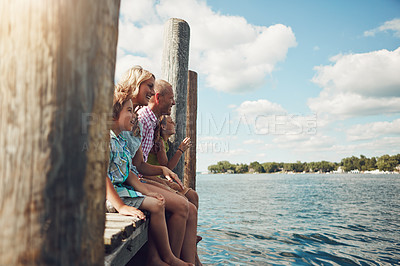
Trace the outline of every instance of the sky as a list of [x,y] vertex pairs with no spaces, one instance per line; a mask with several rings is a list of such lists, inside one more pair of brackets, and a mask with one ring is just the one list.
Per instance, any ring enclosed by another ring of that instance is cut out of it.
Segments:
[[364,155],[368,157],[400,154],[400,0],[249,0],[245,1],[227,0],[121,0],[116,71],[116,82],[125,70],[135,65],[141,65],[161,78],[161,66],[164,26],[169,18],[182,18],[190,25],[189,69],[198,73],[197,162],[197,171],[206,171],[208,166],[224,159],[232,163],[269,162],[308,162],[325,160],[338,163],[344,157]]

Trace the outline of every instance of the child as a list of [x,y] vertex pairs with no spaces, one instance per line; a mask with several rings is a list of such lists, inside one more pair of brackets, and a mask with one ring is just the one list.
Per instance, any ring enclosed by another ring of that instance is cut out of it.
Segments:
[[[170,160],[168,160],[167,153],[169,149],[168,138],[175,134],[175,124],[171,117],[167,115],[160,116],[160,122],[158,127],[155,131],[154,141],[154,145],[148,157],[148,164],[167,166],[171,170],[175,168],[180,159],[184,152],[192,146],[190,138],[186,137],[179,146],[178,150]],[[147,176],[143,178],[145,179],[150,180],[166,185],[175,190],[181,193],[187,197],[190,202],[192,202],[198,209],[198,202],[199,200],[197,192],[189,188],[184,187],[182,188],[178,185],[174,183],[169,182],[164,178]]]
[[[128,148],[126,139],[120,133],[124,131],[132,131],[135,117],[132,101],[132,89],[124,90],[115,89],[114,93],[113,108],[113,121],[110,133],[110,160],[108,170],[108,178],[106,178],[106,197],[109,202],[119,213],[145,219],[144,215],[139,209],[149,211],[151,215],[149,226],[149,241],[148,239],[149,251],[148,262],[152,265],[191,265],[179,259],[173,254],[170,246],[169,241],[165,218],[164,197],[160,194],[151,192],[139,181],[137,176],[133,172],[132,157]],[[169,175],[173,172],[160,168],[159,174]]]

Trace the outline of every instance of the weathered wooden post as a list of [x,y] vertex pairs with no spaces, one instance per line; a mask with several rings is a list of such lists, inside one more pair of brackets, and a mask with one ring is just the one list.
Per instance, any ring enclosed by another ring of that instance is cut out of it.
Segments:
[[185,166],[184,185],[191,188],[195,190],[196,182],[196,150],[197,138],[196,134],[197,126],[196,127],[197,119],[197,73],[193,71],[189,70],[188,75],[187,105],[186,126],[186,135],[191,138],[192,146],[185,154]]
[[104,265],[104,244],[103,239],[105,215],[104,210],[106,169],[108,156],[108,143],[107,116],[111,111],[118,28],[119,1],[97,0],[37,0],[33,1],[15,0],[1,0],[0,5],[0,203],[0,265]]
[[[169,140],[172,142],[168,154],[169,159],[177,150],[179,145],[186,135],[186,112],[187,90],[188,67],[190,30],[189,26],[185,20],[175,18],[171,18],[166,23],[164,31],[164,43],[162,63],[162,78],[171,83],[175,94],[176,104],[172,109],[171,115],[176,124],[176,134]],[[184,160],[181,159],[174,170],[183,181],[184,169]]]

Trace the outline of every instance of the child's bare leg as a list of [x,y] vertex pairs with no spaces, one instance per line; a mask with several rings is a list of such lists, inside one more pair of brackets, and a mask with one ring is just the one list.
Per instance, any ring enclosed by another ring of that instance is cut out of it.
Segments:
[[175,256],[179,258],[180,256],[185,234],[187,221],[189,212],[189,203],[187,199],[173,192],[154,186],[150,184],[145,184],[150,191],[159,193],[164,196],[165,202],[165,209],[171,213],[167,223],[168,227],[169,238],[171,246],[172,251]]
[[173,254],[169,244],[168,233],[166,225],[164,203],[161,201],[151,197],[146,197],[142,203],[140,209],[148,210],[151,214],[150,222],[149,227],[149,232],[151,239],[150,248],[153,249],[148,252],[150,253],[154,253],[154,248],[151,246],[153,243],[161,259],[166,263],[170,265],[187,265],[185,262],[179,259]]
[[189,215],[186,226],[186,230],[181,255],[181,259],[183,260],[191,263],[195,263],[196,252],[197,250],[196,246],[197,226],[197,209],[194,204],[190,203],[189,204]]

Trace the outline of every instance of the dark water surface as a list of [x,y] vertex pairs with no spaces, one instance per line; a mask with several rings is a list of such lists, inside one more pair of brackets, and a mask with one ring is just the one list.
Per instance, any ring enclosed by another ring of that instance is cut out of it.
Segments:
[[200,196],[199,225],[199,233],[204,239],[198,244],[200,260],[206,265],[400,265],[400,175],[327,174],[300,174],[296,175],[274,174],[262,174],[256,175],[248,174],[246,175],[197,175],[197,189]]

